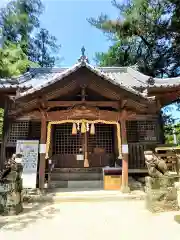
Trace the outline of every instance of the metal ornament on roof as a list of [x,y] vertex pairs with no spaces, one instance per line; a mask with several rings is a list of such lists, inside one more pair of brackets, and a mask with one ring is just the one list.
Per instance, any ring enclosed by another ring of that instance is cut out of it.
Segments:
[[81,56],[78,60],[78,62],[90,63],[89,62],[89,61],[87,57],[86,55],[85,57],[85,49],[84,45],[81,49]]
[[154,85],[155,83],[155,81],[153,77],[150,77],[147,81],[148,85]]

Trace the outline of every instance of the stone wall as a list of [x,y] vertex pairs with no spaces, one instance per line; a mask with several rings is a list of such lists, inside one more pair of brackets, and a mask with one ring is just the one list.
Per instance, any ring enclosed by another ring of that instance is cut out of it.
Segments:
[[146,203],[146,208],[152,212],[155,212],[171,210],[178,210],[177,195],[177,191],[175,187],[175,182],[179,182],[180,177],[176,176],[169,176],[171,177],[163,176],[165,177],[156,178],[146,177],[145,180]]

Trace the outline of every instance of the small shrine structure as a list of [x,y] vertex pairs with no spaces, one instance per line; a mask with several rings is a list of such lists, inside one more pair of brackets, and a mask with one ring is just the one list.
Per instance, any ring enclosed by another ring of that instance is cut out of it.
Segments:
[[[16,144],[17,140],[40,140],[40,148],[38,170],[38,177],[39,187],[43,189],[45,180],[46,171],[46,159],[50,157],[53,160],[55,169],[87,169],[92,170],[97,168],[101,169],[109,164],[110,159],[116,159],[116,161],[122,168],[122,184],[125,189],[128,185],[128,173],[135,172],[147,172],[144,157],[144,151],[155,148],[156,145],[164,142],[162,119],[160,112],[161,108],[178,99],[180,95],[180,77],[174,78],[159,79],[144,75],[132,67],[95,67],[90,64],[83,48],[82,55],[76,64],[68,68],[33,68],[23,75],[14,79],[0,79],[1,105],[0,107],[4,109],[4,118],[3,137],[1,147],[1,167],[5,159],[15,152]],[[71,177],[69,173],[69,180]]]

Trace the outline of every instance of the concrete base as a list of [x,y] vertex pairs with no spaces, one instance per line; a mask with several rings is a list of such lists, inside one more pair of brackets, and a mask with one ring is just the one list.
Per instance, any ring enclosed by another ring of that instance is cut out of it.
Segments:
[[99,202],[107,201],[111,201],[138,200],[144,200],[145,198],[145,193],[142,191],[134,191],[130,193],[122,193],[118,190],[109,191],[96,189],[84,189],[86,188],[80,189],[69,189],[71,188],[66,189],[62,188],[64,189],[52,189],[52,191],[50,191],[43,195],[36,195],[26,196],[25,200],[23,201],[34,202],[49,202],[53,203],[68,202],[84,202],[88,201],[90,202],[94,202],[101,201]]
[[99,188],[103,188],[103,181],[99,180],[94,180],[90,181],[86,180],[84,181],[80,180],[82,181],[52,181],[50,184],[50,188],[71,188],[69,189],[78,188],[92,188],[96,189]]
[[121,186],[121,189],[120,189],[122,193],[130,193],[130,188],[127,186]]
[[174,186],[175,186],[177,193],[177,202],[180,209],[180,182],[175,182]]

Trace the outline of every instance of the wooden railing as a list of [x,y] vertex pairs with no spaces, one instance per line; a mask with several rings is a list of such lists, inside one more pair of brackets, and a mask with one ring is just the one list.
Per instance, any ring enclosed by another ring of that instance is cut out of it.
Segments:
[[144,156],[144,151],[149,150],[154,150],[157,145],[157,143],[129,143],[129,169],[146,169],[145,161]]

